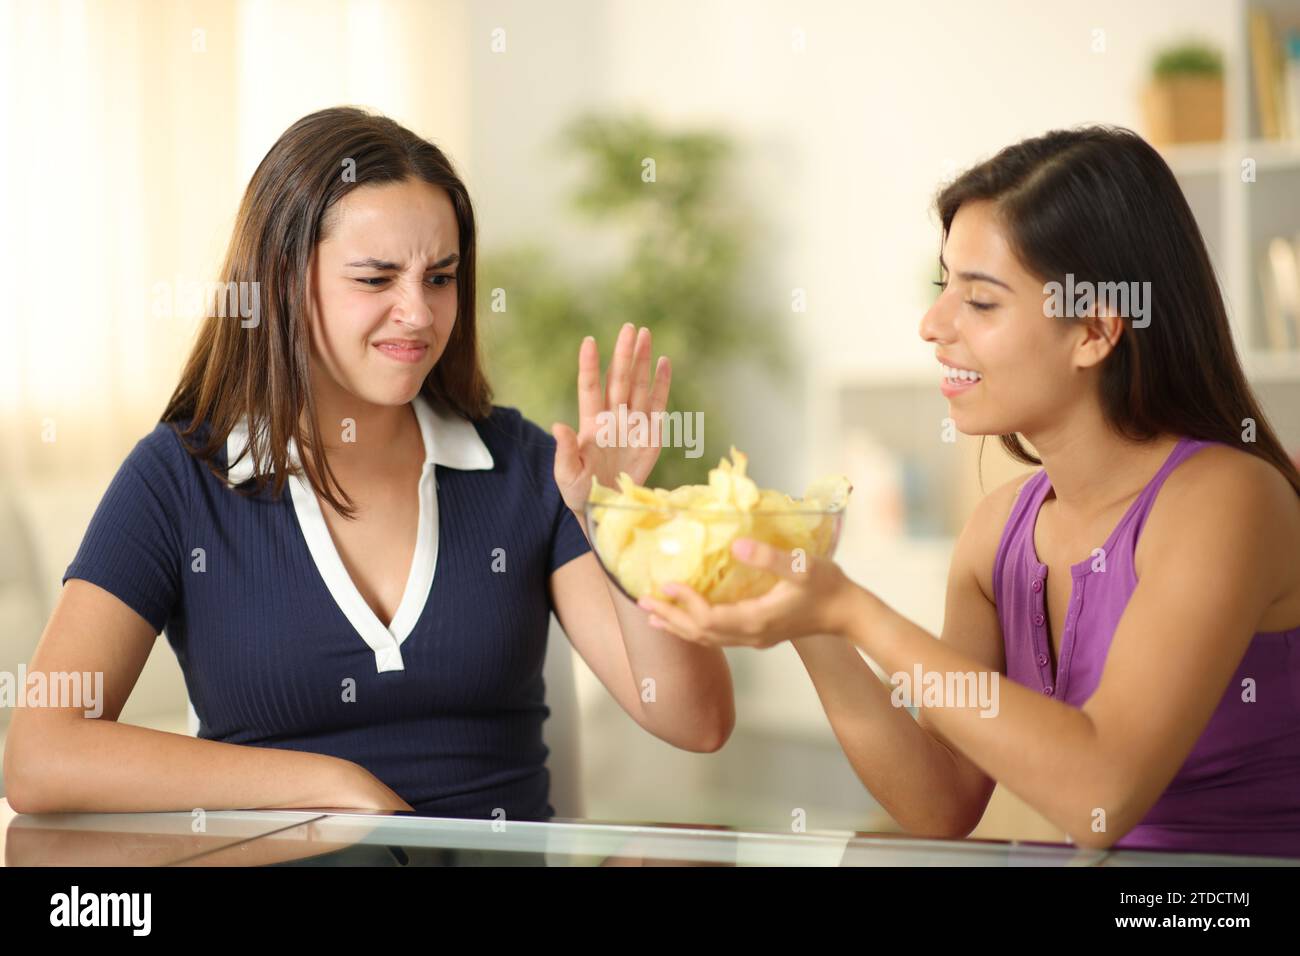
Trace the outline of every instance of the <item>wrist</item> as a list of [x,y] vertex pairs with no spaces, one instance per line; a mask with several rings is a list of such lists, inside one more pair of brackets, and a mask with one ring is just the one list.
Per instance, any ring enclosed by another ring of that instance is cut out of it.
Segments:
[[844,575],[838,593],[831,603],[831,611],[829,623],[829,633],[856,642],[865,622],[874,616],[877,600],[873,594],[856,584]]
[[302,781],[306,789],[291,806],[321,808],[336,808],[351,807],[353,797],[358,789],[358,781],[366,772],[361,766],[343,758],[306,751],[289,751],[302,762],[295,778]]
[[362,779],[369,773],[362,766],[354,762],[341,758],[337,758],[329,765],[329,775],[331,779],[331,784],[336,790],[346,794],[350,793],[355,787],[358,780]]
[[586,517],[585,509],[575,509],[571,508],[569,509],[574,516],[580,528],[590,544],[595,545],[592,541]]

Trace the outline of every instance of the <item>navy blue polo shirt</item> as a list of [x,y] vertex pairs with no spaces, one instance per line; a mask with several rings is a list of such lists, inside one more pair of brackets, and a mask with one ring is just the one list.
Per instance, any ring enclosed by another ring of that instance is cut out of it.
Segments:
[[417,544],[402,603],[386,626],[365,603],[343,567],[306,478],[292,475],[278,501],[269,488],[250,498],[233,489],[251,474],[247,421],[232,432],[216,475],[187,451],[173,426],[163,422],[136,444],[110,484],[63,579],[83,578],[114,594],[166,637],[178,659],[203,738],[238,744],[324,753],[361,764],[423,814],[488,819],[499,808],[509,820],[537,820],[552,817],[542,724],[548,715],[542,675],[551,605],[547,580],[556,569],[591,548],[553,480],[554,438],[512,408],[495,406],[490,417],[471,424],[421,396],[411,403],[425,444]]

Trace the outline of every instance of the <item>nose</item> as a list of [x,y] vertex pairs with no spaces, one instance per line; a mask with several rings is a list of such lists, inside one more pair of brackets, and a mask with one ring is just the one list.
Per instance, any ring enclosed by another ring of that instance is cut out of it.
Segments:
[[919,335],[924,341],[932,343],[943,342],[952,342],[954,334],[954,327],[952,319],[952,311],[948,305],[948,290],[941,290],[939,296],[922,317],[919,328]]
[[419,275],[410,280],[399,283],[400,290],[392,309],[393,318],[413,329],[421,329],[433,324],[434,316],[428,300],[429,289],[425,284],[423,275]]

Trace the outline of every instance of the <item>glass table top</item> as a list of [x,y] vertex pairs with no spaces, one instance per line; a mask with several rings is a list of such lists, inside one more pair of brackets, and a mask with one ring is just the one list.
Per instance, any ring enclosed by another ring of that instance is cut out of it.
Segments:
[[258,866],[830,866],[1133,866],[1300,865],[1300,860],[1223,855],[1087,849],[1073,845],[991,840],[935,840],[888,833],[838,831],[780,832],[697,825],[558,819],[547,822],[469,820],[401,814],[391,815],[323,810],[17,815],[0,799],[0,857],[6,866]]

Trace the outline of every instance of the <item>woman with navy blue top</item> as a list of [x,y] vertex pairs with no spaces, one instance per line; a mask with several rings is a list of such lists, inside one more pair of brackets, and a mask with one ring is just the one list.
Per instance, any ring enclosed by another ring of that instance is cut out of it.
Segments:
[[[441,816],[534,820],[552,817],[542,725],[548,714],[541,671],[552,609],[575,648],[626,712],[656,737],[690,751],[716,751],[735,723],[731,681],[723,653],[660,632],[609,584],[591,551],[582,514],[593,476],[611,487],[622,470],[643,483],[658,457],[654,447],[604,447],[596,441],[598,415],[621,404],[648,412],[666,408],[671,370],[665,357],[652,370],[650,332],[623,327],[602,390],[598,348],[590,337],[579,346],[579,429],[557,424],[549,435],[512,408],[494,405],[480,362],[475,316],[475,226],[467,190],[441,151],[390,120],[350,108],[307,115],[284,133],[254,173],[240,210],[213,306],[159,424],[129,454],[105,494],[64,577],[64,591],[28,670],[105,673],[101,719],[70,709],[21,710],[12,723],[4,759],[9,801],[20,812],[319,807],[407,810]],[[176,654],[200,725],[197,739],[116,722],[157,634],[163,631]]]

